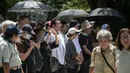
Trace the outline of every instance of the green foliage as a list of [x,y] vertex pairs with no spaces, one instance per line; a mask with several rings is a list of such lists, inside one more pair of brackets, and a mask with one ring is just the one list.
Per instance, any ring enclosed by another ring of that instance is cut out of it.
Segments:
[[[89,11],[90,9],[88,5],[88,4],[87,0],[34,0],[36,1],[40,1],[47,5],[49,5],[55,9],[56,11],[52,13],[55,17],[57,14],[58,13],[61,11],[69,9],[82,9],[86,11]],[[6,0],[6,2],[7,4],[5,8],[7,9],[5,10],[8,10],[15,4],[20,1],[25,1],[23,0]]]
[[57,12],[69,9],[82,9],[88,11],[90,11],[90,8],[89,8],[87,0],[39,0],[46,4],[48,4],[57,10],[59,11]]
[[[57,10],[58,12],[63,10],[70,9],[82,9],[88,11],[91,9],[89,8],[87,0],[37,0],[35,1],[40,1],[46,4],[51,6]],[[25,1],[23,0],[6,0],[7,6],[6,8],[10,9],[14,4],[20,1]]]
[[68,0],[67,4],[64,4],[61,10],[72,9],[82,9],[86,11],[90,11],[90,8],[89,8],[87,0]]
[[60,11],[60,10],[62,7],[62,5],[67,3],[67,0],[38,0],[40,1],[48,5],[49,5],[58,11]]
[[13,5],[20,1],[25,1],[23,0],[6,0],[7,6],[6,8],[10,9]]

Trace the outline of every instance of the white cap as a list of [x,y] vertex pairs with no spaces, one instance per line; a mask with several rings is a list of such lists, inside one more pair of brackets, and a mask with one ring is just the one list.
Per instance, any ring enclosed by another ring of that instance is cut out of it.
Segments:
[[77,30],[77,29],[73,27],[74,28],[71,28],[69,29],[67,34],[72,34],[81,32],[81,30]]

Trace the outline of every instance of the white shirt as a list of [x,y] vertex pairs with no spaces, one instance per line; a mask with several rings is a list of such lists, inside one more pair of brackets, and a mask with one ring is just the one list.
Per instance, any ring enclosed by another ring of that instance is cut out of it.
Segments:
[[79,53],[83,50],[81,50],[81,46],[80,46],[78,37],[72,40],[76,48],[77,53],[78,53],[81,54]]
[[[57,58],[60,63],[60,64],[64,65],[65,63],[65,55],[66,51],[64,39],[63,35],[62,35],[60,31],[58,35],[59,39],[59,46],[56,48],[52,49],[52,56]],[[52,34],[48,37],[50,38],[46,41],[49,43],[51,43],[55,41],[55,36],[56,35]]]
[[116,52],[116,61],[117,73],[130,73],[130,51],[128,51],[124,49],[122,51],[118,50]]

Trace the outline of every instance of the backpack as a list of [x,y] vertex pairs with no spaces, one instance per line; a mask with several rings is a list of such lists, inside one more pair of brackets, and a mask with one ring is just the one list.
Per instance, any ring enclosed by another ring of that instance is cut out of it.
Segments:
[[60,68],[60,64],[57,58],[53,57],[51,57],[50,60],[50,64],[51,72],[55,72],[56,71]]
[[42,69],[43,63],[42,59],[44,58],[42,56],[39,49],[34,48],[26,60],[27,64],[28,67],[30,71],[34,72],[39,71]]
[[[26,59],[27,60],[23,61],[22,65],[23,63],[23,66],[25,66],[26,69],[26,66],[28,67],[28,71],[27,69],[24,70],[26,71],[27,70],[28,72],[29,69],[29,73],[30,71],[33,72],[40,71],[43,65],[43,61],[42,60],[43,58],[41,54],[40,49],[34,48]],[[21,47],[25,50],[20,50],[25,53],[25,51],[26,53],[30,46],[30,40],[26,39],[25,39],[21,37],[21,44],[17,43],[18,48],[22,48]]]

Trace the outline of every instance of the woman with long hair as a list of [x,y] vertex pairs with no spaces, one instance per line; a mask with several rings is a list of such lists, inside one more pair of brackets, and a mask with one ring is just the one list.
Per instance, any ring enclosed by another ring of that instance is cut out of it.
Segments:
[[116,52],[116,63],[117,73],[129,73],[130,71],[130,62],[129,64],[130,60],[130,30],[128,28],[124,28],[120,30],[116,39],[116,46],[118,49]]

